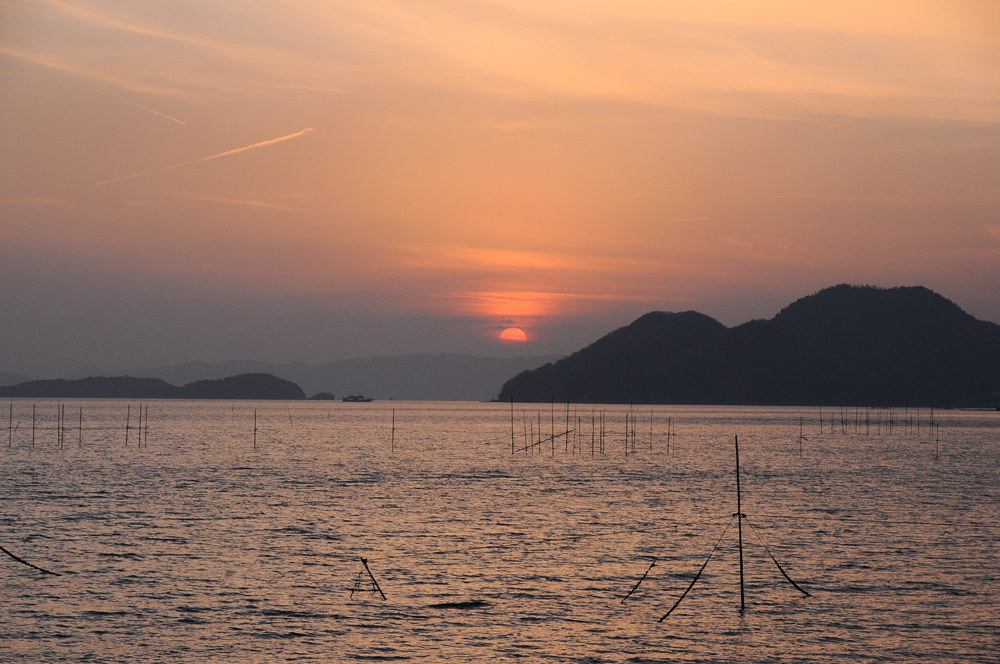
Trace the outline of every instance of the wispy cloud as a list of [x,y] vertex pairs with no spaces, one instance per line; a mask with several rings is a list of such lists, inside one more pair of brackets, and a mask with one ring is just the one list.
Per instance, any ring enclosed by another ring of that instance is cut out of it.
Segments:
[[302,212],[311,212],[306,208],[294,207],[257,199],[242,198],[231,196],[204,194],[195,194],[179,194],[180,197],[201,201],[214,203],[279,210]]
[[246,146],[195,160],[181,163],[170,166],[161,170],[169,170],[181,167],[212,160],[257,148],[278,143],[299,137],[309,132],[313,131],[313,128],[307,128],[298,132],[273,139],[256,143]]
[[42,197],[35,197],[25,196],[21,197],[10,198],[3,200],[4,203],[21,207],[52,208],[67,208],[72,206],[65,201],[57,199]]
[[160,112],[147,107],[141,105],[131,101],[119,98],[119,100],[138,108],[180,124],[184,125],[188,124],[178,119]]
[[[161,169],[155,172],[161,172],[208,161],[236,154],[257,148],[267,146],[296,138],[314,130],[311,128],[307,128],[298,132],[284,136],[256,143],[195,160],[179,163]],[[138,177],[148,174],[150,172],[141,172],[130,175],[94,183],[90,186],[100,186]]]
[[110,184],[122,181],[139,177],[147,174],[147,172],[141,172],[108,180],[94,183],[90,186],[98,186]]

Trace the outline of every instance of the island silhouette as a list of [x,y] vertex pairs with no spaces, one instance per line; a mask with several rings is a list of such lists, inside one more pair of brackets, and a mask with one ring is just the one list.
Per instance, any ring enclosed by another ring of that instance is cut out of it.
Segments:
[[649,313],[561,360],[518,374],[504,384],[497,400],[532,402],[718,404],[749,405],[882,405],[997,406],[1000,402],[1000,325],[976,319],[944,297],[924,287],[881,288],[870,286],[837,285],[795,301],[769,320],[755,320],[730,328],[708,316],[694,311]]
[[247,373],[220,379],[198,380],[179,387],[157,378],[138,378],[129,376],[109,377],[89,377],[75,380],[59,379],[29,381],[14,385],[0,388],[0,397],[41,398],[100,398],[161,399],[290,400],[306,399],[306,395],[299,386],[292,382],[266,373]]

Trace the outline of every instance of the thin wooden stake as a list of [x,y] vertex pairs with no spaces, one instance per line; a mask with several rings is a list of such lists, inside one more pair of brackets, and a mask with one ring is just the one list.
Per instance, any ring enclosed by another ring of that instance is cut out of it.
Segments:
[[564,453],[569,451],[569,411],[570,404],[567,400],[566,407],[566,435],[564,443]]
[[511,395],[510,402],[511,431],[511,452],[512,456],[515,452],[514,433],[514,422],[513,399],[513,395]]
[[368,565],[368,561],[364,558],[359,556],[371,580],[373,585],[382,597],[383,600],[386,600],[386,596],[385,596],[376,580],[371,571]]
[[656,562],[656,557],[654,557],[650,565],[642,576],[637,582],[631,590],[622,598],[621,603],[624,604],[625,600],[632,595],[642,582],[647,576],[649,572],[655,566]]
[[125,444],[126,448],[128,445],[129,430],[130,418],[130,404],[128,405],[127,414],[126,431]]
[[728,530],[731,525],[734,515],[727,524],[715,546],[695,576],[691,583],[670,609],[657,621],[662,623],[677,607],[690,591],[700,577],[705,568],[717,549]]
[[739,461],[738,436],[734,437],[736,453],[737,500],[738,504],[737,516],[738,522],[739,544],[740,578],[741,606],[741,612],[745,611],[744,574],[743,545],[742,542],[742,526],[743,514],[741,510],[741,497],[740,478]]
[[258,429],[257,422],[257,410],[255,407],[254,412],[254,418],[253,441],[253,449],[257,449],[257,433]]

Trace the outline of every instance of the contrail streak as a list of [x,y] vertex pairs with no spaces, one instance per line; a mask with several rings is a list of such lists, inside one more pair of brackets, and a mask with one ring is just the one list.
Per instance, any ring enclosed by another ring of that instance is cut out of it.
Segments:
[[147,174],[144,172],[137,173],[109,180],[95,183],[90,186],[98,186],[108,184],[138,177]]
[[[239,148],[191,161],[180,163],[160,169],[156,172],[160,172],[207,161],[235,154],[256,148],[281,142],[299,137],[309,132],[313,131],[313,128],[307,128],[298,132],[281,137],[260,142]],[[141,176],[147,174],[147,172],[142,172],[96,183],[90,186],[97,186],[109,184]]]
[[296,133],[281,137],[257,143],[199,159],[170,166],[162,170],[167,170],[215,159],[260,147],[270,145],[299,137],[313,130],[313,128],[306,128]]
[[159,112],[149,108],[124,99],[119,98],[119,100],[134,106],[141,109],[175,122],[186,126],[186,123],[180,120]]

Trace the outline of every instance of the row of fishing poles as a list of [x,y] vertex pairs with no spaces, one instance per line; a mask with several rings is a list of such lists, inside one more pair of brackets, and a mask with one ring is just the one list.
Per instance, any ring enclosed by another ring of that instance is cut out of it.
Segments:
[[[536,412],[536,419],[528,419],[526,412],[522,410],[522,436],[523,446],[518,448],[516,444],[515,417],[513,400],[511,400],[510,418],[511,426],[511,453],[542,454],[544,444],[549,444],[551,457],[555,455],[557,439],[563,439],[565,453],[583,454],[586,440],[585,421],[587,416],[582,416],[575,412],[571,415],[569,402],[566,403],[565,418],[565,429],[559,432],[555,431],[554,400],[550,409],[550,429],[548,435],[543,438],[543,425],[540,411]],[[590,411],[591,425],[591,457],[608,454],[606,441],[610,439],[608,432],[610,420],[604,411]],[[624,413],[624,457],[637,453],[637,428],[638,416],[632,409]],[[666,439],[668,455],[671,451],[671,443],[676,434],[672,417],[668,417]],[[649,419],[649,428],[648,449],[652,452],[654,444],[654,415],[651,409]],[[570,426],[575,419],[575,428]]]
[[[36,404],[33,403],[31,411],[31,448],[35,446],[38,431],[55,431],[58,448],[63,449],[67,439],[67,435],[76,430],[78,446],[82,446],[84,430],[89,431],[118,431],[122,428],[118,426],[83,426],[84,419],[82,406],[79,407],[76,426],[69,425],[65,404],[57,404],[56,421],[55,426],[45,427],[38,425],[38,421]],[[128,446],[131,431],[135,431],[138,447],[148,446],[149,426],[149,405],[141,403],[138,406],[138,424],[132,424],[131,417],[131,404],[127,405],[126,421],[124,428],[124,445]],[[13,417],[13,403],[9,407],[8,440],[8,447],[12,447],[14,435],[20,428],[21,418],[15,423]]]
[[[852,419],[850,407],[840,405],[839,410],[840,433],[844,435],[848,434],[853,420],[854,433],[860,435],[863,429],[865,435],[871,435],[874,429],[876,435],[894,435],[901,427],[904,437],[914,433],[919,436],[921,428],[920,408],[913,409],[912,413],[908,406],[904,406],[902,421],[898,417],[898,407],[878,408],[855,406]],[[829,434],[837,433],[837,414],[835,410],[825,421],[822,406],[819,410],[819,433],[823,434],[826,430],[825,424],[829,424]],[[940,422],[936,419],[935,408],[931,405],[927,418],[922,422],[927,433],[934,433],[940,428]],[[800,429],[802,421],[800,417]]]

